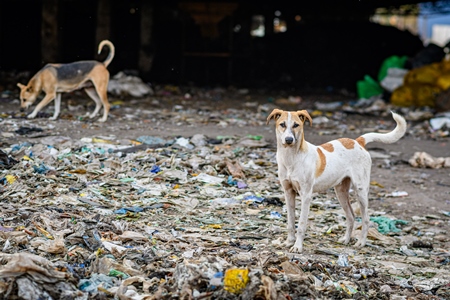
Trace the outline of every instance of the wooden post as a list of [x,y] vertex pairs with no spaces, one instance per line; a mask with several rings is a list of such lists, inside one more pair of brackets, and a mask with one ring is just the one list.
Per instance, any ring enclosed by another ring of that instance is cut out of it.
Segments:
[[58,62],[60,58],[60,53],[58,27],[58,10],[59,0],[42,0],[42,12],[41,35],[41,58],[43,64],[50,63]]
[[142,2],[140,16],[140,39],[139,56],[138,67],[140,72],[145,75],[151,71],[153,60],[152,40],[153,26],[153,15],[154,9],[152,0],[143,0]]

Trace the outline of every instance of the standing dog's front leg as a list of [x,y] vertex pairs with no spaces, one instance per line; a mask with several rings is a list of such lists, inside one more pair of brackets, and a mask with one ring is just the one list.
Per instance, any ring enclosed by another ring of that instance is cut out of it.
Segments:
[[300,218],[298,224],[296,239],[295,243],[291,249],[290,248],[290,252],[302,253],[303,249],[303,242],[305,235],[305,234],[307,227],[307,222],[310,209],[310,204],[312,192],[312,190],[306,191],[302,190],[300,191],[301,203],[301,209]]
[[41,101],[35,108],[32,113],[27,116],[28,120],[29,119],[35,118],[38,112],[55,98],[55,93],[46,93],[45,97],[41,100]]
[[56,120],[60,112],[61,102],[61,93],[57,93],[55,99],[55,106],[54,115],[48,119],[52,120]]
[[284,244],[285,247],[290,247],[294,244],[296,239],[295,234],[295,199],[296,193],[292,187],[292,185],[287,181],[283,181],[282,184],[284,192],[286,204],[287,212],[287,227],[288,235],[287,239]]

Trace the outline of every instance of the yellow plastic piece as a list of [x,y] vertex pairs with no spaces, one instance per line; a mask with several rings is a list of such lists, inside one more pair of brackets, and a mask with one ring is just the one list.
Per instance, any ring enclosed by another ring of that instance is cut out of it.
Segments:
[[229,269],[225,272],[224,283],[224,289],[229,292],[236,294],[240,293],[246,286],[249,281],[249,277],[248,276],[249,270],[247,269]]

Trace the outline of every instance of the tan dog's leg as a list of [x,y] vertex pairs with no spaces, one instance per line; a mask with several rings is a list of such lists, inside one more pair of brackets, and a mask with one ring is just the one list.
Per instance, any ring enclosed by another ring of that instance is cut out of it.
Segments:
[[309,185],[302,186],[302,190],[300,191],[301,205],[301,210],[300,217],[298,223],[297,233],[296,240],[294,246],[290,250],[290,252],[294,252],[301,253],[303,250],[303,242],[307,228],[307,222],[310,209],[311,196],[312,196],[312,184],[310,185],[311,189],[309,190],[304,190],[304,187]]
[[103,122],[107,120],[110,108],[110,105],[108,101],[107,94],[107,89],[109,78],[109,76],[105,77],[107,78],[102,78],[102,80],[93,80],[94,85],[96,89],[98,95],[103,105],[104,111],[103,113],[103,117],[98,121]]
[[48,119],[52,120],[56,120],[60,112],[61,102],[61,93],[56,93],[55,102],[55,106],[54,115]]
[[295,211],[296,213],[295,206],[295,201],[296,193],[289,184],[286,184],[286,186],[283,186],[286,204],[287,212],[287,225],[288,235],[287,239],[284,244],[285,247],[290,247],[294,245],[296,239],[295,234],[295,226],[296,220]]
[[56,94],[53,90],[52,92],[48,92],[43,99],[35,108],[32,113],[27,116],[27,118],[31,119],[36,117],[37,113],[44,107],[50,103],[56,96]]
[[100,97],[102,101],[104,110],[103,112],[103,116],[100,120],[100,122],[105,122],[107,119],[109,114],[110,106],[110,105],[107,98],[106,88],[105,87],[105,91],[100,93]]
[[341,243],[348,244],[350,241],[353,230],[354,224],[354,220],[355,218],[353,210],[350,203],[349,191],[351,182],[350,178],[345,178],[339,185],[335,186],[335,192],[340,203],[345,213],[347,225],[345,236],[339,240]]
[[89,117],[89,118],[93,118],[97,115],[101,108],[102,104],[102,102],[99,97],[95,89],[96,88],[85,88],[84,90],[91,99],[94,100],[95,104],[96,105],[94,110],[91,114],[87,113],[86,115],[90,116]]

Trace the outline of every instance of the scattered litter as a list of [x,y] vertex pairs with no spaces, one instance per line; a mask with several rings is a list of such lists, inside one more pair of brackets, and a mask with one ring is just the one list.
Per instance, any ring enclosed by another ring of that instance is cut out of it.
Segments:
[[328,111],[334,111],[340,108],[343,104],[343,102],[337,101],[338,102],[323,103],[319,102],[315,102],[315,108],[319,110]]
[[12,167],[13,165],[18,163],[17,159],[16,161],[11,155],[9,155],[0,149],[0,169],[8,169]]
[[435,157],[425,152],[415,152],[413,156],[409,159],[409,164],[414,167],[419,168],[431,168],[435,169],[444,168],[450,167],[450,157]]
[[168,142],[167,141],[160,137],[146,136],[141,136],[136,139],[138,142],[150,145],[155,145],[153,144],[160,145],[164,145]]
[[408,193],[405,191],[395,191],[391,193],[386,195],[388,197],[404,197],[408,196]]
[[[63,130],[64,135],[43,136],[56,130],[46,119],[27,120],[5,112],[0,121],[2,128],[0,135],[0,242],[2,265],[0,272],[0,294],[6,299],[280,299],[401,298],[440,297],[444,300],[448,289],[450,259],[446,229],[450,213],[440,208],[400,220],[396,212],[407,208],[416,188],[428,188],[430,170],[415,170],[410,180],[396,182],[395,187],[383,177],[374,178],[369,193],[371,216],[366,248],[353,247],[361,231],[360,212],[355,208],[355,228],[348,246],[338,240],[345,235],[345,216],[334,193],[313,194],[309,224],[313,229],[305,237],[304,254],[293,254],[283,243],[287,235],[285,201],[277,176],[276,152],[273,137],[266,134],[265,119],[276,102],[294,107],[309,101],[299,96],[275,97],[263,105],[244,90],[235,93],[247,97],[238,108],[219,109],[226,97],[223,90],[204,91],[168,86],[158,89],[154,98],[143,90],[136,91],[146,98],[112,102],[114,112],[113,133],[105,133],[100,126],[63,113],[80,129],[77,137]],[[311,130],[322,134],[357,135],[370,129],[381,132],[394,124],[362,117],[354,123],[349,121],[351,114],[383,116],[392,108],[379,94],[362,99],[345,101],[318,101]],[[402,113],[417,121],[407,129],[415,139],[437,138],[446,143],[446,124],[433,129],[428,122],[433,111],[405,109]],[[374,168],[388,169],[391,173],[410,168],[396,152],[370,148]],[[194,131],[205,123],[217,128],[221,135],[207,136],[206,130],[188,137],[184,130]],[[205,105],[198,109],[192,105],[197,98],[214,100],[213,108]],[[174,105],[170,108],[134,109],[143,100],[156,106]],[[115,131],[122,118],[128,120],[125,136]],[[124,98],[129,91],[116,89],[111,95]],[[222,129],[243,128],[236,136]],[[366,96],[380,88],[367,86]],[[158,136],[155,129],[167,130],[166,136]],[[405,186],[413,181],[415,186],[409,189]],[[394,70],[387,70],[388,79]]]
[[7,262],[0,271],[0,277],[2,284],[2,288],[1,292],[6,299],[13,295],[19,295],[21,299],[60,299],[61,297],[67,299],[87,299],[87,296],[75,286],[76,279],[68,273],[63,271],[59,271],[52,263],[43,257],[33,254],[23,252],[14,254],[2,254],[2,260]]
[[414,248],[427,248],[432,249],[433,247],[432,243],[430,241],[416,240],[412,242],[411,247]]
[[438,118],[433,118],[429,121],[431,126],[433,130],[437,130],[445,128],[448,129],[450,129],[450,117],[436,117]]
[[113,94],[117,96],[125,96],[142,97],[148,95],[153,95],[154,93],[153,89],[148,85],[146,84],[138,77],[130,75],[127,75],[123,72],[119,72],[110,79],[108,85],[108,92]]
[[404,81],[404,78],[408,71],[407,69],[398,68],[392,67],[394,68],[388,68],[386,77],[380,81],[380,85],[386,90],[390,92],[392,92],[397,88],[403,85]]
[[246,286],[249,280],[249,279],[248,275],[249,271],[248,269],[229,269],[225,271],[224,284],[224,288],[225,290],[230,292],[236,294],[240,293]]
[[404,245],[400,247],[400,251],[407,256],[417,256],[417,253],[409,249],[408,248],[406,245]]
[[339,266],[346,267],[350,266],[348,259],[348,255],[344,254],[340,254],[338,258],[337,263]]
[[44,130],[40,128],[26,127],[21,127],[15,131],[17,134],[22,135],[27,135],[34,132],[41,132]]
[[386,234],[390,232],[399,232],[402,230],[396,227],[397,224],[404,225],[408,224],[408,222],[404,220],[393,220],[387,217],[381,216],[377,217],[370,217],[370,220],[378,224],[378,231],[383,234]]

